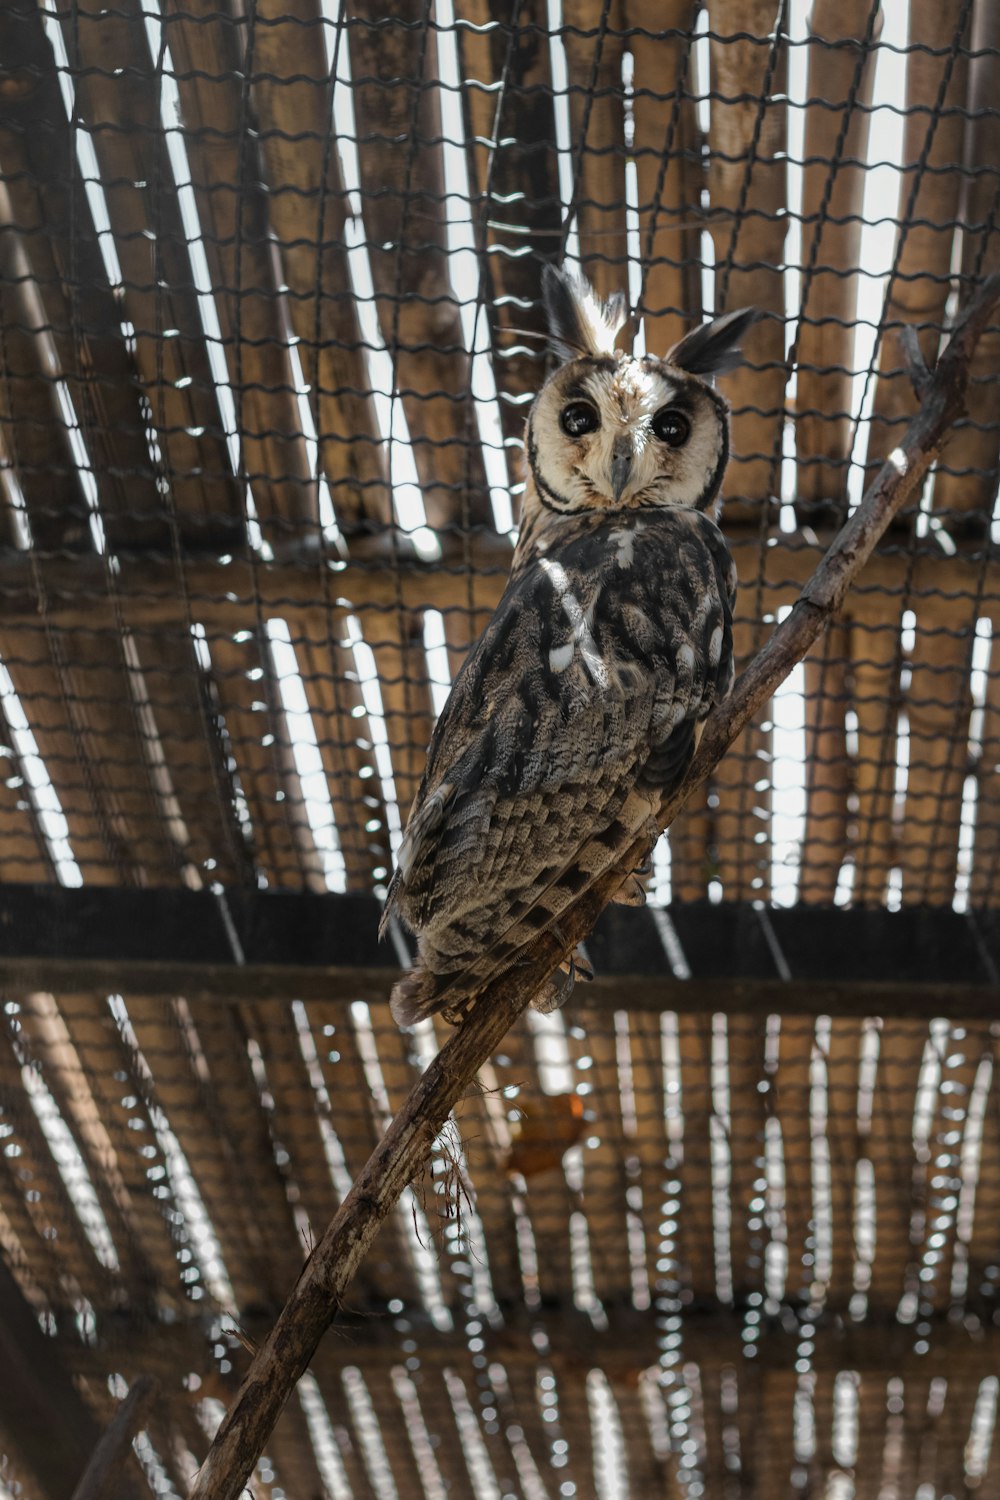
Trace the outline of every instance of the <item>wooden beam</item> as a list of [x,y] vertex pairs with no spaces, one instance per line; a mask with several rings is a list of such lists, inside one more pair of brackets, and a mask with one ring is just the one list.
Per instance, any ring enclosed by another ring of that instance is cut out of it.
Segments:
[[[741,903],[689,902],[665,910],[610,907],[587,942],[598,979],[578,988],[571,1002],[573,1009],[767,1014],[995,1017],[1000,1009],[1000,911],[960,914],[947,907],[900,910],[803,907],[762,911]],[[376,940],[381,904],[372,896],[228,890],[222,895],[185,890],[7,885],[0,888],[0,983],[13,990],[132,992],[229,1003],[297,999],[384,1001],[398,973],[395,951]]]
[[[136,634],[173,625],[186,630],[188,610],[209,630],[235,631],[256,626],[260,617],[280,616],[326,640],[326,620],[360,610],[435,609],[493,611],[507,581],[512,550],[506,539],[479,534],[461,556],[431,564],[376,555],[342,561],[324,558],[316,552],[268,563],[227,556],[217,560],[190,555],[180,567],[162,554],[119,553],[116,597]],[[878,549],[867,563],[843,608],[843,616],[865,623],[883,624],[898,607],[915,609],[922,621],[954,625],[955,601],[978,597],[979,613],[1000,622],[1000,547],[948,556],[934,544]],[[94,555],[46,555],[43,560],[46,590],[44,604],[38,593],[36,564],[30,553],[0,548],[0,632],[7,625],[50,625],[89,631],[117,629],[116,603],[108,594],[104,560]],[[768,612],[794,599],[824,553],[827,540],[777,536],[764,544],[762,571],[760,535],[735,530],[726,535],[745,590],[762,580]]]
[[[994,1373],[1000,1363],[1000,1330],[987,1320],[967,1326],[937,1315],[921,1336],[896,1319],[893,1305],[870,1309],[865,1322],[852,1323],[844,1310],[827,1311],[814,1322],[812,1368],[827,1371],[854,1369],[866,1375],[905,1374],[916,1366],[922,1378],[942,1373],[965,1380]],[[545,1361],[559,1374],[585,1376],[590,1369],[602,1369],[612,1381],[627,1381],[658,1362],[662,1350],[656,1320],[630,1306],[607,1305],[607,1327],[597,1328],[587,1314],[565,1304],[545,1304],[530,1313],[521,1302],[502,1305],[503,1325],[484,1325],[481,1334],[487,1359],[512,1367],[537,1366],[539,1355],[531,1334],[544,1329],[548,1350]],[[472,1356],[461,1327],[441,1332],[422,1310],[407,1308],[405,1330],[379,1304],[338,1320],[338,1338],[327,1340],[317,1352],[314,1369],[318,1379],[336,1378],[345,1366],[356,1366],[364,1372],[385,1371],[403,1361],[402,1340],[415,1342],[422,1369],[460,1366]],[[797,1313],[790,1307],[757,1323],[758,1337],[747,1339],[746,1308],[725,1306],[712,1299],[684,1312],[680,1330],[684,1355],[706,1370],[732,1365],[752,1376],[754,1369],[790,1369],[802,1337]],[[149,1364],[165,1377],[174,1371],[197,1371],[207,1376],[218,1368],[211,1349],[221,1336],[212,1320],[134,1327],[127,1320],[110,1319],[97,1337],[100,1351],[126,1372]],[[223,1327],[236,1384],[247,1361],[244,1345],[234,1332]],[[67,1336],[58,1342],[67,1367],[80,1370],[92,1355]],[[261,1315],[241,1318],[239,1331],[256,1342],[267,1334],[268,1319]],[[927,1346],[923,1353],[913,1352],[918,1339]]]

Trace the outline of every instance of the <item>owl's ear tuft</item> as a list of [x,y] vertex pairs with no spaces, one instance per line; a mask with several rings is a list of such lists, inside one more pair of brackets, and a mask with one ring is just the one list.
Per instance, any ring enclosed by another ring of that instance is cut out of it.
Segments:
[[731,371],[740,365],[742,357],[739,347],[740,341],[749,329],[762,316],[758,309],[735,310],[692,330],[665,355],[665,362],[706,378]]
[[624,294],[616,293],[605,303],[584,278],[546,263],[542,273],[542,293],[548,321],[551,346],[558,357],[566,361],[586,356],[605,357],[613,354],[615,338],[627,319],[628,315]]

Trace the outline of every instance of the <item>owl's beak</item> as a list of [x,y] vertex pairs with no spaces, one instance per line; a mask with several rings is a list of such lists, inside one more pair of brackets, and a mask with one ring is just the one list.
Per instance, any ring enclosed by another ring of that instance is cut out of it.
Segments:
[[615,440],[611,468],[611,482],[613,494],[616,501],[620,500],[629,479],[634,455],[631,441],[625,437]]

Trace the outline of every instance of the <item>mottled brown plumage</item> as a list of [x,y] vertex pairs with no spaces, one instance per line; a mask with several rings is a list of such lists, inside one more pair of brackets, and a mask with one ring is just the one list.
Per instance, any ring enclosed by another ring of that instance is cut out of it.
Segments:
[[[463,666],[436,727],[386,903],[418,937],[418,964],[393,990],[392,1011],[401,1025],[462,1004],[561,914],[596,877],[619,862],[687,770],[706,714],[729,690],[733,674],[731,625],[736,573],[721,534],[706,512],[718,492],[729,448],[726,406],[705,377],[728,365],[751,314],[733,314],[689,335],[665,360],[635,359],[612,349],[625,306],[600,303],[587,284],[548,270],[544,286],[554,346],[567,360],[543,386],[528,419],[526,437],[529,473],[511,577],[496,613]],[[641,899],[634,882],[626,882],[621,899]]]

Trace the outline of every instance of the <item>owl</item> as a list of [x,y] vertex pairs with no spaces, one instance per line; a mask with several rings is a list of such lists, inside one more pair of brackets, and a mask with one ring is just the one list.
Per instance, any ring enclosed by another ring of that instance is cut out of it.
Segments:
[[[688,770],[706,716],[731,688],[735,567],[709,511],[719,491],[728,456],[728,411],[711,378],[738,363],[737,345],[756,313],[732,312],[688,334],[664,358],[632,356],[613,347],[627,314],[623,296],[603,303],[586,281],[548,265],[542,277],[552,348],[560,362],[531,406],[526,427],[527,473],[520,528],[509,581],[492,619],[461,669],[437,724],[387,896],[381,931],[394,912],[417,937],[418,962],[392,990],[392,1012],[401,1026],[440,1012],[457,1021],[489,977],[514,965],[541,931],[558,930],[560,916],[599,877],[618,865],[639,836],[657,837],[657,812]],[[542,1010],[560,1003],[569,985],[556,978],[532,1003]],[[624,871],[619,901],[638,905],[645,897],[636,875]]]

